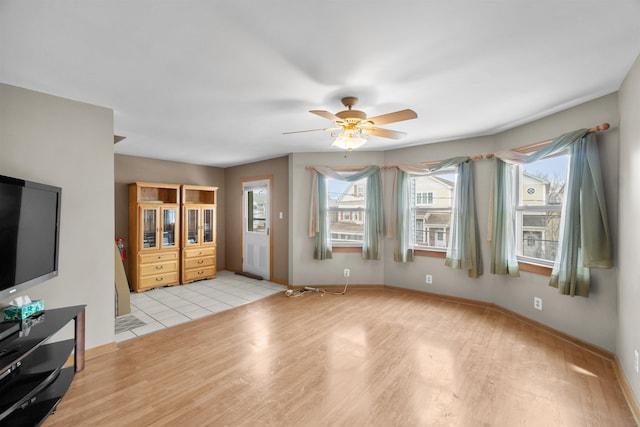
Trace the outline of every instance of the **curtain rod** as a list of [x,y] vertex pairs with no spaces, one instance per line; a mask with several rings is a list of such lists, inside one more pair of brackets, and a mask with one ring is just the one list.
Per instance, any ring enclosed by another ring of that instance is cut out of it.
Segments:
[[[326,166],[335,171],[359,171],[365,168],[361,166],[352,166],[354,167],[344,166],[332,167]],[[419,164],[426,166],[432,166],[437,164],[441,162],[441,160],[437,161],[422,162]],[[385,165],[379,167],[384,170],[387,169],[391,169],[398,168],[398,165]],[[472,160],[479,160],[483,158],[483,155],[479,154],[479,155],[470,156],[469,159]],[[309,170],[314,169],[314,166],[305,166],[305,169]]]
[[[433,166],[441,162],[441,160],[437,161],[422,162],[420,163],[421,165],[429,167],[429,166]],[[471,160],[478,160],[483,159],[483,155],[479,154],[480,155],[469,156],[470,161]],[[382,166],[381,169],[391,169],[398,168],[398,165],[390,165],[386,166]]]
[[[552,142],[556,138],[552,138],[547,140],[541,141],[511,150],[520,153],[526,153],[534,151],[547,145]],[[592,127],[587,130],[587,133],[591,133],[596,132],[608,130],[610,127],[610,123],[603,123],[603,124]],[[488,160],[494,157],[493,153],[484,155]]]

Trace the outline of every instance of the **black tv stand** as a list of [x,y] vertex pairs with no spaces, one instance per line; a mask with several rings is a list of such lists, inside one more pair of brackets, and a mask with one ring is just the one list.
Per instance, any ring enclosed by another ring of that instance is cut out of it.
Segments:
[[[16,323],[21,329],[0,341],[0,426],[30,426],[39,425],[53,412],[68,389],[76,372],[84,370],[84,331],[85,305],[46,310],[40,317]],[[75,333],[72,339],[47,344],[47,340],[73,319],[75,326]],[[75,357],[73,366],[63,367],[72,353]]]
[[3,322],[1,323],[0,324],[0,342],[14,333],[19,331],[20,329],[20,325],[19,323],[11,322]]

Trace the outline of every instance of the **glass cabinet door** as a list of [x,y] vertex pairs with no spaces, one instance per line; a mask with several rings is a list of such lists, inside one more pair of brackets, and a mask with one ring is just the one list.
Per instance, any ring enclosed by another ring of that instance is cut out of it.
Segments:
[[186,241],[186,245],[195,245],[200,243],[200,237],[198,233],[199,217],[199,209],[186,209],[186,234],[187,232]]
[[203,208],[203,243],[213,243],[215,238],[214,234],[215,224],[214,225],[215,220],[214,209],[208,208]]
[[143,224],[142,235],[142,248],[157,248],[158,214],[158,208],[149,209],[151,208],[142,208],[142,220]]
[[176,230],[177,208],[163,208],[163,217],[162,240],[162,247],[175,247],[177,243],[176,240]]

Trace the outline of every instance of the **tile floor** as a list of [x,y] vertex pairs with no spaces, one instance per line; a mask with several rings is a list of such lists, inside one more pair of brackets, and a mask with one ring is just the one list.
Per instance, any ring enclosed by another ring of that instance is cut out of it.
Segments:
[[131,293],[131,313],[116,318],[116,342],[120,342],[185,322],[213,314],[255,301],[286,290],[286,286],[266,281],[261,281],[234,274],[228,271],[222,271],[217,273],[216,279],[199,281],[187,285],[158,288],[141,293]]

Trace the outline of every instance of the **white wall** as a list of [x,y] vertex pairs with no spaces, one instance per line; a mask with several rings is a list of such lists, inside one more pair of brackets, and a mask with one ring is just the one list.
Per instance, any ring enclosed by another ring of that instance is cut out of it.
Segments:
[[618,249],[619,257],[618,279],[619,297],[619,320],[617,349],[616,353],[627,378],[637,398],[640,397],[640,375],[634,370],[634,350],[640,351],[640,265],[638,253],[638,242],[640,242],[640,109],[640,56],[628,74],[619,92],[620,118],[620,152],[619,183],[620,207],[618,217],[621,231]]
[[[114,341],[114,183],[113,160],[113,114],[112,110],[52,96],[0,83],[0,174],[62,187],[59,276],[37,285],[24,292],[34,299],[44,299],[45,309],[73,305],[86,304],[86,347],[90,348]],[[71,335],[71,328],[66,328],[62,336]],[[6,306],[9,300],[2,300],[0,306]]]
[[[598,135],[613,245],[617,245],[617,209],[618,195],[617,180],[618,158],[618,94],[612,94],[497,135],[418,146],[379,153],[354,152],[346,160],[340,155],[322,155],[318,154],[292,155],[290,179],[292,190],[290,211],[293,219],[290,249],[290,283],[295,285],[343,283],[342,268],[351,268],[351,284],[382,284],[495,303],[503,307],[612,352],[616,351],[617,309],[617,289],[616,285],[617,263],[615,250],[613,270],[592,270],[592,291],[589,298],[563,296],[554,288],[548,287],[548,277],[523,271],[520,278],[497,276],[490,274],[490,248],[487,242],[487,227],[493,160],[473,161],[477,214],[479,223],[484,270],[484,275],[477,279],[468,278],[467,272],[447,268],[442,258],[416,257],[415,262],[405,264],[393,262],[393,239],[385,239],[383,257],[381,261],[363,261],[358,253],[345,254],[337,253],[331,261],[313,261],[313,240],[306,237],[308,222],[310,171],[303,169],[307,165],[342,165],[391,164],[440,160],[456,156],[492,153],[500,148],[514,148],[550,138],[575,129],[591,127],[606,122],[612,125],[611,129]],[[383,172],[385,212],[388,218],[393,177],[393,170]],[[543,298],[543,312],[533,309],[534,295]],[[433,275],[433,284],[426,285],[425,274]]]

